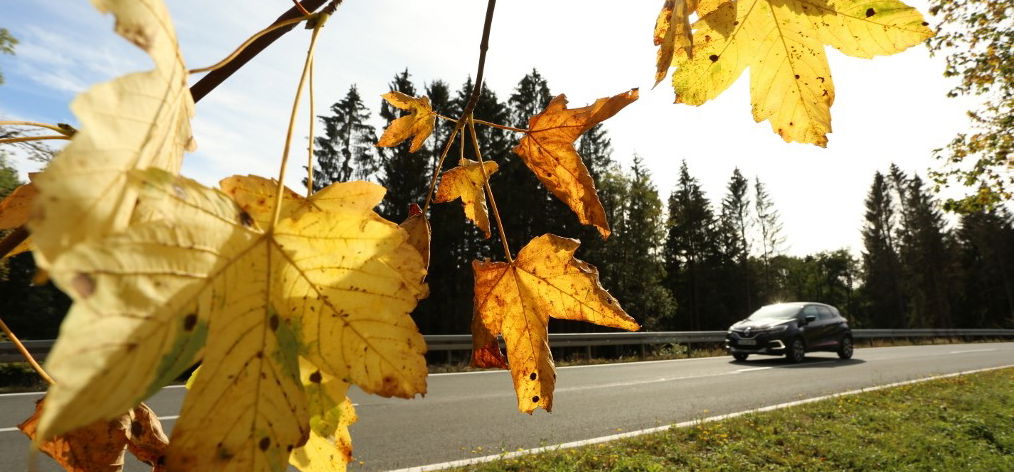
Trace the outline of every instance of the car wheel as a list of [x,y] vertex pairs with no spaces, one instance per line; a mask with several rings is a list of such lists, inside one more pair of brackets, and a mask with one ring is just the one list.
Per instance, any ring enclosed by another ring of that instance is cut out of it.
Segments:
[[742,353],[733,353],[732,355],[735,360],[740,361],[746,361],[749,355],[750,354]]
[[853,350],[854,350],[852,338],[845,336],[841,341],[837,353],[840,358],[845,360],[850,359],[853,355]]
[[798,363],[802,362],[805,356],[805,346],[801,338],[794,338],[790,344],[788,349],[785,354],[788,361],[794,363]]

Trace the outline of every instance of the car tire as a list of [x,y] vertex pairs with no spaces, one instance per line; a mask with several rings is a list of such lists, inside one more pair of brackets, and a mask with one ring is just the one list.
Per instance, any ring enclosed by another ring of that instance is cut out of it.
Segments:
[[787,360],[792,363],[799,363],[803,361],[805,357],[805,345],[802,339],[796,338],[790,342],[785,355]]
[[840,342],[837,352],[839,358],[845,360],[852,358],[854,349],[852,337],[845,336]]
[[735,360],[738,361],[746,361],[749,355],[750,354],[742,353],[733,353],[732,355]]

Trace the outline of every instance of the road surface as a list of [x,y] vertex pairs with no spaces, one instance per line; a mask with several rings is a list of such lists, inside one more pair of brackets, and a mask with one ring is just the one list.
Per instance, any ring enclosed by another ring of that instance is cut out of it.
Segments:
[[[518,413],[509,375],[503,371],[430,375],[428,396],[410,401],[369,396],[355,390],[350,394],[361,420],[351,428],[356,459],[349,471],[371,471],[412,467],[593,438],[890,383],[938,375],[1014,364],[1014,343],[989,343],[857,349],[853,360],[842,361],[830,353],[812,353],[803,364],[791,365],[780,359],[762,356],[740,363],[724,357],[559,368],[553,414],[538,411],[532,416]],[[28,415],[39,394],[0,394],[0,471],[27,471],[27,439],[14,427]],[[168,433],[180,408],[185,389],[174,386],[162,390],[147,402],[162,418]],[[59,470],[48,457],[38,457],[39,471]],[[144,470],[138,462],[128,463],[127,471]]]

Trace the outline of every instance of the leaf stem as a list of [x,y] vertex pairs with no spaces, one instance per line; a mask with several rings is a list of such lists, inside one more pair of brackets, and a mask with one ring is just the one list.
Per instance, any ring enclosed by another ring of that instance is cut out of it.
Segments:
[[0,126],[29,126],[45,128],[59,133],[66,134],[66,130],[62,129],[58,126],[45,123],[34,122],[30,121],[0,121]]
[[489,177],[486,173],[476,132],[475,133],[474,121],[469,117],[468,124],[472,142],[481,173],[483,177],[483,183],[496,222],[499,235],[505,254],[508,263],[513,263],[512,257],[498,208],[489,181]]
[[306,198],[309,199],[314,191],[313,167],[314,147],[315,106],[314,108],[315,96],[314,77],[315,61],[311,58],[309,66],[309,82],[308,86],[309,98],[309,134],[307,171],[308,175],[306,185],[307,189]]
[[46,140],[67,140],[72,139],[68,136],[64,135],[59,135],[31,136],[26,136],[0,139],[0,144],[9,144],[21,142],[37,141]]
[[289,121],[281,162],[276,193],[272,218],[270,227],[272,231],[280,216],[282,198],[284,190],[284,180],[296,118],[303,89],[308,77],[308,73],[311,67],[317,39],[320,31],[330,14],[325,13],[321,13],[314,27],[303,68],[295,95]]
[[[212,71],[222,68],[238,57],[241,53],[255,41],[268,34],[279,29],[299,23],[307,19],[307,17],[294,18],[275,23],[254,34],[238,47],[229,55],[225,58],[211,66],[189,70],[188,74],[194,74]],[[297,3],[302,11],[306,11],[302,6]]]
[[55,384],[54,380],[34,358],[28,350],[15,334],[11,330],[7,324],[0,317],[0,329],[16,347],[20,353],[24,356],[26,360],[38,374],[42,378],[50,385]]
[[[499,124],[478,119],[474,119],[474,122],[477,124],[500,129],[516,132],[523,133],[527,133],[529,130]],[[457,122],[457,120],[453,118],[439,114],[434,114],[439,118],[449,121],[453,122]]]
[[[461,117],[470,117],[481,94],[481,86],[483,79],[485,61],[496,0],[488,0],[481,42],[476,79],[468,101],[462,113]],[[455,125],[442,152],[432,176],[425,203],[422,210],[424,215],[427,212],[433,197],[436,181],[442,169],[444,160],[457,134],[463,129],[465,119],[455,120]]]

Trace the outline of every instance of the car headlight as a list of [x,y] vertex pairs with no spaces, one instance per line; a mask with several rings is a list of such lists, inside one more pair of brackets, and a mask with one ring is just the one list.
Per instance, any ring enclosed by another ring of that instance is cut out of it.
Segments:
[[770,328],[768,331],[769,333],[774,334],[782,333],[788,329],[788,325],[784,324]]

